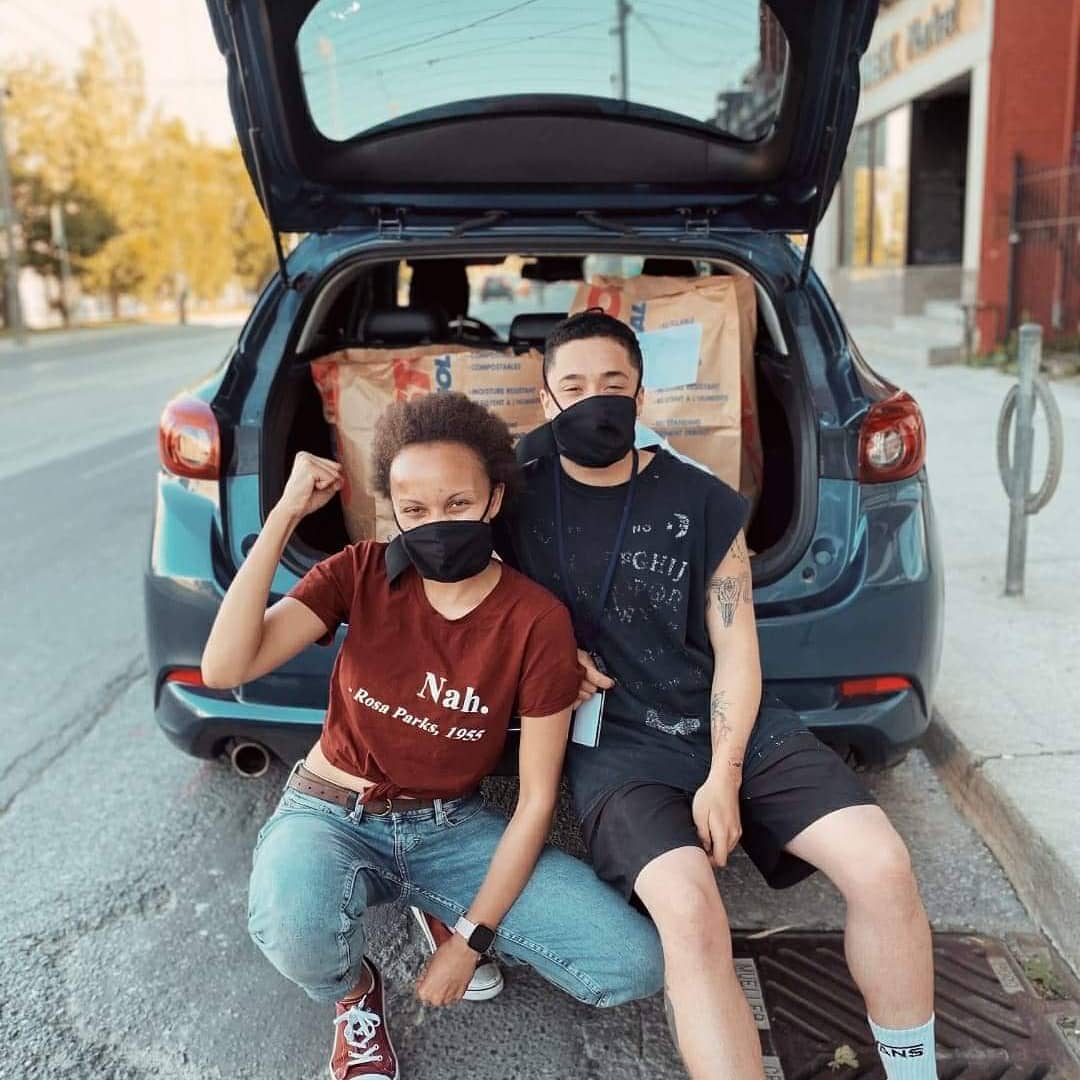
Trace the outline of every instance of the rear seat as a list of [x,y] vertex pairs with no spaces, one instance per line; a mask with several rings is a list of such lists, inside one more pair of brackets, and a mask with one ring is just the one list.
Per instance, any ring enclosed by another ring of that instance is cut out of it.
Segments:
[[558,323],[566,318],[568,314],[564,313],[533,313],[518,315],[512,321],[509,333],[510,344],[515,353],[525,353],[531,348],[543,351],[546,338]]

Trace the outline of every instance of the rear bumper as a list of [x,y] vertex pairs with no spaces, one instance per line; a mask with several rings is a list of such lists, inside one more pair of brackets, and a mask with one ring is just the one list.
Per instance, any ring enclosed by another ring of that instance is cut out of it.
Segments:
[[[821,480],[818,538],[786,578],[754,591],[766,686],[789,705],[817,735],[871,769],[896,762],[928,727],[941,648],[943,613],[943,573],[929,492],[923,475],[904,483],[860,489],[858,484]],[[163,476],[144,586],[149,667],[155,682],[155,716],[171,742],[190,755],[209,758],[220,754],[229,738],[253,738],[287,763],[304,754],[317,739],[325,716],[326,696],[336,648],[309,648],[271,675],[234,693],[207,691],[164,680],[171,668],[198,668],[203,648],[222,596],[214,565],[222,560],[215,503],[187,485]],[[872,700],[842,701],[837,690],[843,679],[883,675],[904,676],[912,689]],[[292,583],[282,569],[279,591]]]
[[164,683],[155,708],[155,719],[171,742],[186,753],[200,758],[212,758],[222,754],[229,739],[247,739],[263,744],[279,759],[290,764],[305,755],[319,737],[325,714],[323,709],[254,705],[224,697],[212,696],[176,683]]
[[[796,709],[804,723],[821,739],[846,757],[850,754],[854,764],[869,769],[886,768],[902,760],[908,750],[920,740],[929,725],[929,717],[923,708],[920,696],[911,689],[870,702],[838,706],[831,709]],[[780,696],[785,695],[785,688],[781,684],[768,687]]]
[[[221,755],[229,739],[248,739],[262,744],[288,765],[306,754],[319,736],[325,713],[323,709],[289,707],[240,702],[234,698],[207,694],[177,683],[164,683],[155,708],[155,719],[172,743],[187,754],[207,759]],[[827,709],[797,709],[801,718],[819,737],[842,753],[852,750],[859,765],[874,769],[893,765],[919,740],[929,723],[917,694],[909,690],[873,702]],[[516,735],[512,735],[497,773],[505,775],[516,772]],[[781,696],[786,692],[781,684],[768,687]]]

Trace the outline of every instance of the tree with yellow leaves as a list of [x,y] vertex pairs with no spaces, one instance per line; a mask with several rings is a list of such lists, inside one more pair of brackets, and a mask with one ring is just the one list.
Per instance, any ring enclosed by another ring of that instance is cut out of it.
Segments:
[[43,274],[59,274],[59,262],[52,235],[45,227],[56,201],[71,214],[82,214],[80,221],[64,220],[80,243],[70,238],[72,272],[87,290],[108,296],[115,315],[125,294],[151,303],[171,302],[183,322],[189,296],[214,301],[232,280],[254,289],[273,267],[272,239],[235,145],[221,148],[190,137],[182,121],[148,113],[143,66],[136,38],[129,24],[114,9],[94,15],[92,40],[82,52],[73,78],[69,79],[53,65],[36,57],[6,63],[13,173],[19,178],[19,209],[24,253]]

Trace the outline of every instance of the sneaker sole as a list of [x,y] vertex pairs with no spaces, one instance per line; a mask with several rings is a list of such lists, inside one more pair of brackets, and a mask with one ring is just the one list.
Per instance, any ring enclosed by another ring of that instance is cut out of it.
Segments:
[[[505,985],[502,973],[497,965],[493,965],[497,975],[497,979],[475,986],[475,978],[470,983],[463,996],[463,1000],[474,1001],[488,1001],[498,996],[502,991]],[[410,912],[421,931],[429,950],[433,954],[438,947],[424,914],[418,907],[410,906]]]
[[498,996],[504,988],[504,981],[501,970],[496,966],[497,979],[478,986],[474,985],[475,981],[471,982],[463,996],[463,1000],[474,1001],[488,1001]]

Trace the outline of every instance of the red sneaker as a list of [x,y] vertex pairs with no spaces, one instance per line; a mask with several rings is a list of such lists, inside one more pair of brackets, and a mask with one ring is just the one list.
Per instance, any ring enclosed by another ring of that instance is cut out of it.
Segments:
[[[500,968],[496,960],[488,956],[480,956],[473,976],[463,996],[467,1001],[483,1001],[490,1000],[497,996],[504,988],[504,979]],[[422,932],[429,951],[433,954],[444,941],[453,936],[453,931],[437,918],[414,906],[409,909]]]
[[365,968],[371,973],[372,985],[368,992],[357,999],[339,1001],[336,1006],[334,1047],[329,1065],[331,1080],[399,1080],[399,1065],[386,1023],[386,1009],[381,975],[373,963],[365,959]]

